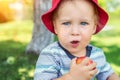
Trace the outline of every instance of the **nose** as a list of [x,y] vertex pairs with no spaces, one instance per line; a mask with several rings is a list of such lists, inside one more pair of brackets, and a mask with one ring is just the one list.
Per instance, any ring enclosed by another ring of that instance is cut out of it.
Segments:
[[76,36],[80,35],[80,31],[81,33],[80,28],[79,26],[73,26],[71,29],[71,35]]

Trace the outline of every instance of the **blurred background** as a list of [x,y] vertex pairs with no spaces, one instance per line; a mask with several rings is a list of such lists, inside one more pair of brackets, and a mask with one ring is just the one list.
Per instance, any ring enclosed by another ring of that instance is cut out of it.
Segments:
[[[56,39],[53,35],[48,33],[50,37],[46,37],[46,36],[43,31],[48,31],[45,29],[40,27],[44,26],[40,21],[40,15],[49,8],[50,8],[50,1],[52,0],[0,0],[0,76],[1,80],[33,80],[35,66],[39,53],[43,47],[40,47],[43,45],[38,45],[45,40],[49,41],[50,42],[45,44],[47,45],[51,42],[55,41]],[[105,53],[107,60],[111,65],[117,74],[120,76],[120,26],[120,1],[118,0],[99,0],[100,4],[109,14],[109,21],[108,23],[102,32],[96,35],[93,35],[93,37],[91,43],[103,49]],[[40,38],[43,37],[44,37],[45,35],[45,39],[44,40],[40,40],[44,38]]]

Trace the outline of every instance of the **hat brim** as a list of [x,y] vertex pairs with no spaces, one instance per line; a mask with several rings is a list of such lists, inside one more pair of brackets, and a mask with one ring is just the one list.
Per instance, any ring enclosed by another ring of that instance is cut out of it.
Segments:
[[[55,4],[53,5],[51,9],[46,12],[46,13],[42,15],[42,20],[45,25],[49,31],[50,31],[55,34],[54,28],[52,20],[52,16],[54,11],[57,7],[59,4],[61,0],[56,0]],[[98,12],[99,17],[98,24],[96,30],[97,31],[93,34],[96,34],[102,30],[105,26],[107,22],[109,17],[106,11],[105,11],[97,4],[98,3],[94,1],[96,0],[92,0],[95,5],[96,5]]]
[[[55,10],[60,3],[61,0],[56,0],[55,3],[57,4],[52,5],[52,8],[46,12],[46,13],[42,15],[42,20],[45,25],[49,31],[50,31],[55,34],[54,28],[52,20],[53,11]],[[53,1],[53,3],[54,3],[54,2]]]
[[94,2],[97,7],[99,19],[98,17],[98,23],[95,34],[101,31],[105,26],[109,18],[109,17],[108,13],[104,10],[97,4]]

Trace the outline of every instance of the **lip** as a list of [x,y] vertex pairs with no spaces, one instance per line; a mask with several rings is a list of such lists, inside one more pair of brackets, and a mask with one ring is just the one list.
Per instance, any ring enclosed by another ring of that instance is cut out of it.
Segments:
[[74,40],[70,42],[72,47],[75,48],[79,45],[80,41],[76,40]]

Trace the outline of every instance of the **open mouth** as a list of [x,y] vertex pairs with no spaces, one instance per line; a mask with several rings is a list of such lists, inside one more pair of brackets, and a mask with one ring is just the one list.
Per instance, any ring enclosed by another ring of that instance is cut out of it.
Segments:
[[80,42],[78,41],[71,41],[72,44],[76,44]]
[[75,48],[79,45],[79,41],[71,41],[71,46]]

